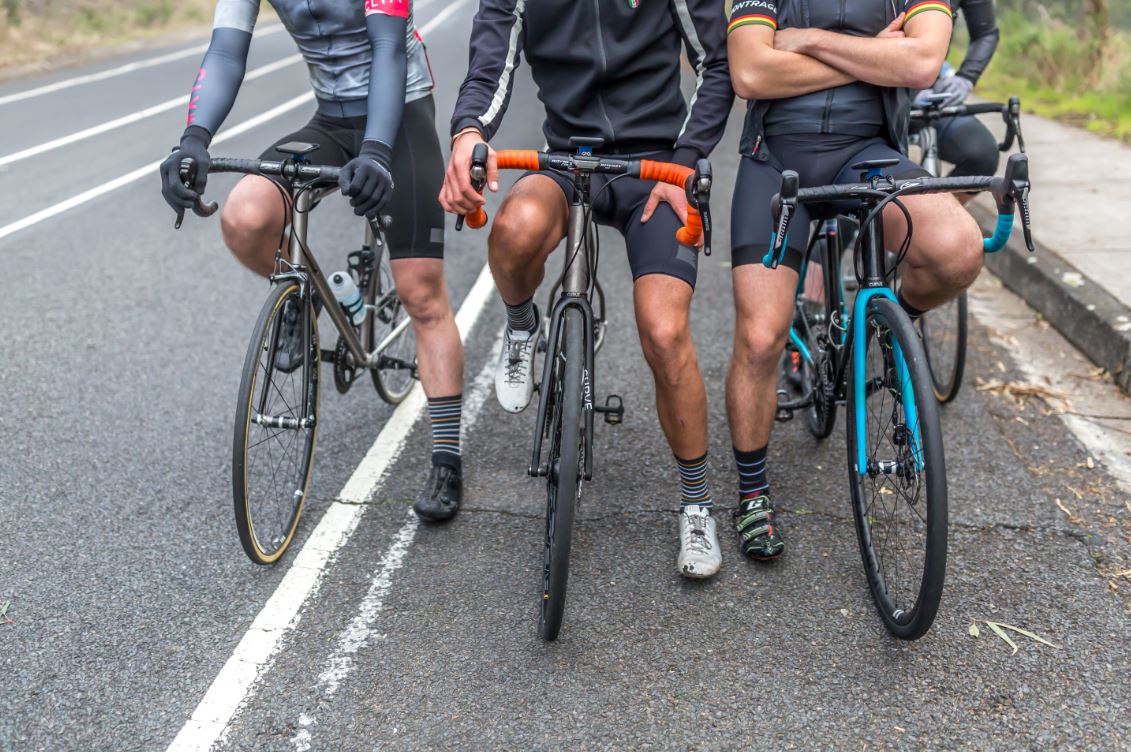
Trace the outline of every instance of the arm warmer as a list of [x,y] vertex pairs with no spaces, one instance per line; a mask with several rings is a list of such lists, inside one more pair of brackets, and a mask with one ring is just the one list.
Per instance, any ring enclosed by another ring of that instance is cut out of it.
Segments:
[[970,42],[966,55],[957,73],[972,82],[977,83],[995,53],[1000,36],[997,28],[993,0],[967,0],[960,6],[969,32]]
[[366,16],[366,26],[372,52],[367,108],[367,118],[364,141],[378,141],[392,148],[400,127],[404,105],[407,73],[406,40],[407,18],[378,12],[369,12]]

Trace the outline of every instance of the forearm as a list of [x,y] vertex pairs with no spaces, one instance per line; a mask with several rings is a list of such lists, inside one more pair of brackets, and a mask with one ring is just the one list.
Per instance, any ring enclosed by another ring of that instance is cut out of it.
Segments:
[[401,122],[404,106],[407,66],[405,46],[406,19],[394,16],[374,13],[366,17],[367,30],[373,52],[369,84],[365,141],[377,141],[392,149]]
[[847,84],[856,80],[852,76],[808,55],[763,48],[753,55],[743,49],[739,34],[731,34],[728,46],[730,54],[730,71],[735,93],[747,100],[788,98]]
[[933,85],[945,56],[945,45],[941,47],[934,41],[912,36],[896,38],[880,38],[860,37],[817,29],[807,29],[800,39],[800,51],[858,80],[880,86],[923,89]]
[[207,131],[210,136],[214,135],[228,115],[234,103],[246,70],[246,61],[252,33],[232,28],[217,28],[213,32],[209,48],[201,62],[197,78],[190,94],[187,121],[188,126],[197,126]]

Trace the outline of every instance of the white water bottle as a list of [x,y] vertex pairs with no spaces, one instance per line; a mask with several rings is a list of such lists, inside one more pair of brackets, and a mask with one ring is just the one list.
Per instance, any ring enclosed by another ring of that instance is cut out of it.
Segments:
[[350,274],[343,272],[334,272],[329,279],[329,286],[336,299],[354,326],[359,326],[364,319],[365,309],[359,289]]

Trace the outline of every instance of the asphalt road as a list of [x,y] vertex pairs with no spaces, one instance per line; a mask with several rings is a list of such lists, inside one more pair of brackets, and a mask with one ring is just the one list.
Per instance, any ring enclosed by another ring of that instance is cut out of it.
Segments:
[[[933,632],[912,645],[889,638],[874,612],[862,574],[847,499],[842,431],[819,445],[796,423],[777,427],[770,470],[789,543],[785,558],[769,566],[744,562],[725,529],[724,569],[713,582],[689,583],[676,574],[676,472],[657,425],[648,372],[634,335],[624,247],[605,233],[601,268],[613,325],[598,364],[597,396],[620,393],[628,411],[621,427],[598,425],[596,477],[586,488],[574,545],[566,626],[557,644],[536,637],[544,486],[524,474],[533,415],[507,416],[495,405],[488,378],[503,309],[493,295],[467,338],[466,508],[449,526],[417,526],[407,508],[426,471],[428,423],[418,419],[362,511],[357,527],[318,574],[318,585],[268,656],[217,744],[227,749],[864,748],[880,747],[1119,748],[1131,737],[1131,616],[1102,560],[1125,553],[1126,494],[1045,404],[974,389],[974,378],[1020,379],[1025,353],[1007,349],[977,320],[966,390],[944,413],[952,509],[947,589]],[[7,281],[0,299],[0,386],[7,399],[0,416],[0,604],[10,601],[0,638],[0,750],[165,749],[207,698],[224,694],[213,683],[281,583],[300,550],[393,414],[363,383],[345,396],[327,391],[308,511],[291,553],[275,568],[255,567],[241,553],[231,518],[230,441],[236,391],[247,337],[268,286],[233,263],[220,242],[218,222],[191,219],[176,233],[152,174],[0,239]],[[0,167],[0,228],[162,157],[184,124],[180,106],[71,145]],[[1,157],[183,95],[197,63],[192,57],[0,106]],[[719,506],[732,506],[734,481],[721,392],[732,325],[727,244],[727,190],[718,190],[716,254],[702,260],[694,308],[696,340],[711,404],[711,478]],[[464,69],[473,6],[467,3],[428,30],[441,133]],[[246,85],[228,121],[229,128],[309,91],[303,66],[294,63]],[[361,241],[341,202],[327,202],[311,224],[323,266],[331,268]],[[484,233],[448,233],[448,278],[454,305],[462,303],[484,263]],[[540,147],[540,105],[522,69],[499,145]],[[309,116],[307,103],[216,146],[215,154],[249,157]],[[972,621],[989,619],[1028,628],[1059,646],[1054,649],[1020,638],[1016,655],[984,626],[978,640],[966,632]],[[160,50],[0,86],[0,96],[160,54]],[[255,40],[249,71],[295,54],[286,34]],[[721,187],[734,180],[738,110],[713,160]],[[1056,508],[1058,498],[1089,505],[1113,523],[1088,528]],[[976,293],[990,309],[1009,294],[985,284]],[[234,180],[216,177],[209,192],[221,197]],[[417,3],[422,26],[441,7]]]

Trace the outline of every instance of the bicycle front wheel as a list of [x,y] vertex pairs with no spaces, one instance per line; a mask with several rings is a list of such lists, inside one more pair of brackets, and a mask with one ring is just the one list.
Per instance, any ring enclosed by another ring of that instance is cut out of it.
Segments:
[[961,387],[966,357],[968,304],[967,295],[965,291],[955,299],[926,313],[920,318],[919,323],[935,396],[940,403],[949,403],[956,397]]
[[539,630],[544,640],[551,641],[558,638],[564,613],[574,515],[584,460],[583,413],[583,373],[585,358],[584,316],[577,309],[568,308],[562,317],[558,351],[547,361],[547,366],[555,369],[551,380],[552,398],[552,412],[549,429],[548,484],[542,594]]
[[[851,367],[848,396],[848,459],[850,486],[859,546],[871,593],[886,627],[900,639],[917,639],[928,631],[937,613],[943,589],[947,548],[947,496],[946,473],[938,409],[923,349],[911,321],[897,304],[887,299],[873,299],[867,307],[863,341],[855,342],[853,348],[864,348],[863,401],[857,396],[858,376]],[[864,466],[858,470],[860,442],[864,444]]]
[[388,252],[379,254],[380,262],[371,276],[365,302],[374,308],[369,312],[365,328],[365,344],[370,353],[379,347],[383,347],[379,364],[371,372],[375,388],[382,399],[389,404],[397,404],[405,398],[414,384],[414,370],[416,363],[416,343],[415,332],[407,312],[396,293]]
[[316,444],[319,395],[319,343],[312,303],[298,282],[291,280],[276,284],[261,310],[246,355],[237,406],[233,446],[233,494],[237,532],[246,555],[257,564],[272,564],[284,554],[296,531],[308,489]]

